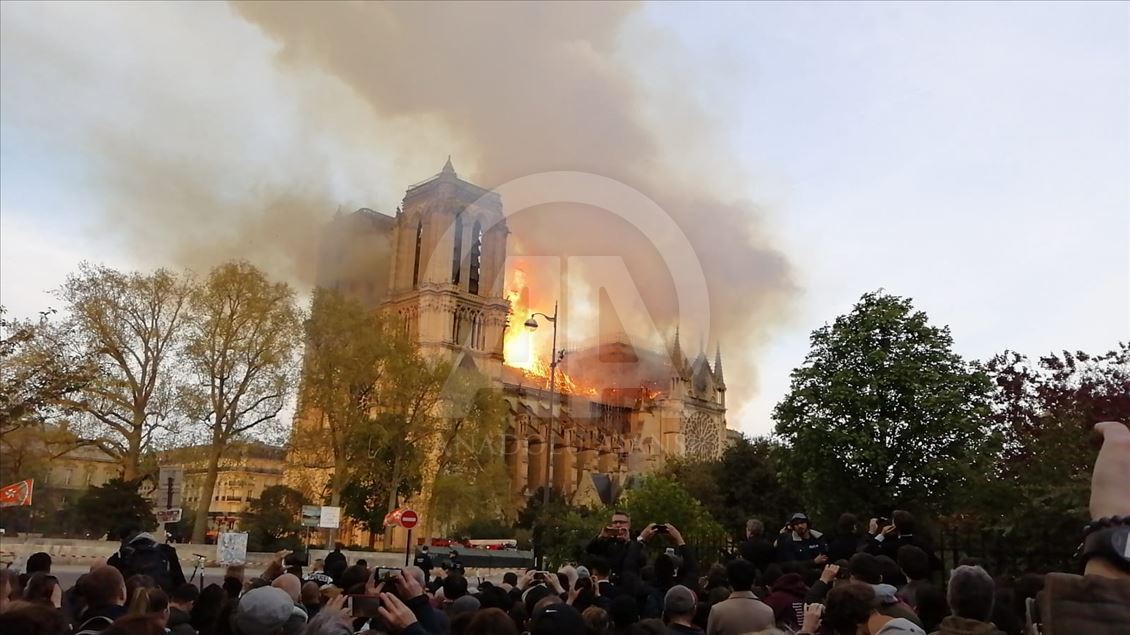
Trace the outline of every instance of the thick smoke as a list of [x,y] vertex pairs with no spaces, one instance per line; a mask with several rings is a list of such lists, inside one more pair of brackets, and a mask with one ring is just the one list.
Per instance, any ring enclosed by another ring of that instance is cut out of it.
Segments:
[[[615,179],[644,193],[670,214],[692,242],[708,282],[712,325],[698,333],[684,333],[683,349],[692,355],[721,341],[732,409],[756,391],[752,354],[771,326],[782,321],[794,290],[786,257],[774,250],[758,207],[733,195],[750,189],[731,159],[723,122],[692,98],[701,75],[719,71],[680,65],[677,41],[639,20],[639,6],[625,4],[340,3],[256,2],[231,5],[121,5],[110,11],[75,5],[4,7],[4,120],[39,124],[53,145],[91,156],[90,197],[105,211],[97,233],[118,238],[153,263],[203,267],[239,255],[303,285],[312,282],[317,229],[339,207],[391,210],[406,185],[436,173],[449,152],[461,177],[489,188],[541,171],[577,170]],[[637,229],[601,211],[573,205],[543,205],[510,218],[511,250],[534,256],[622,255],[655,323],[666,329],[677,312],[663,260]],[[553,286],[552,272],[526,271],[539,290]],[[530,302],[552,306],[552,292]],[[632,316],[621,316],[622,327],[632,331]]]
[[[238,3],[238,11],[283,45],[282,60],[290,68],[318,67],[343,80],[370,104],[379,118],[396,118],[428,113],[450,128],[461,175],[490,188],[533,173],[573,169],[612,178],[640,190],[670,214],[690,239],[708,280],[712,322],[708,343],[700,331],[682,344],[693,355],[701,345],[723,342],[729,383],[750,395],[754,378],[748,358],[769,324],[780,319],[792,289],[786,258],[768,246],[759,211],[751,202],[730,199],[734,181],[721,124],[677,88],[694,84],[694,76],[668,78],[664,85],[647,84],[633,68],[633,63],[663,63],[673,42],[656,32],[641,33],[631,5],[377,3],[353,4],[332,9],[309,3]],[[634,228],[600,210],[564,205],[546,205],[511,216],[512,247],[537,256],[622,255],[657,325],[671,324],[674,313],[670,277],[654,248]],[[656,48],[623,52],[628,32],[635,33],[634,42]],[[553,297],[530,300],[549,307]]]

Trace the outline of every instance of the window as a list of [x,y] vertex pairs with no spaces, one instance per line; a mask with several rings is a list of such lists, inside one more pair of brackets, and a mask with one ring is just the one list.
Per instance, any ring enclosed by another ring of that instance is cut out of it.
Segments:
[[413,278],[413,287],[418,286],[422,241],[422,221],[418,221],[416,237],[414,263]]
[[463,223],[461,215],[457,215],[455,220],[454,229],[453,263],[452,266],[452,284],[458,285],[460,281],[463,234]]
[[74,473],[74,470],[70,468],[67,468],[64,473],[64,480],[63,485],[67,486],[71,485]]
[[478,294],[481,269],[481,264],[483,233],[479,222],[475,222],[473,229],[470,256],[469,292],[473,294]]

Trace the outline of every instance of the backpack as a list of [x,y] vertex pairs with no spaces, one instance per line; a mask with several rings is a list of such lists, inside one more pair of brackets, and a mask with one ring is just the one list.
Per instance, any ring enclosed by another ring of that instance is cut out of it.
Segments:
[[[113,622],[110,618],[103,616],[96,616],[90,618],[77,627],[74,635],[97,635],[111,626]],[[100,621],[101,625],[97,625]]]
[[139,574],[152,577],[159,587],[168,592],[172,591],[172,578],[170,568],[169,558],[157,543],[151,540],[141,540],[129,544],[121,549],[121,563],[124,577]]

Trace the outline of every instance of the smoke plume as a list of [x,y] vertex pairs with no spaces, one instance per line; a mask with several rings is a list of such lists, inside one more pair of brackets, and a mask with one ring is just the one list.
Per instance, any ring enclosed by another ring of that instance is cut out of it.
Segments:
[[[316,231],[337,208],[371,207],[389,212],[407,185],[436,173],[449,153],[461,177],[489,189],[540,171],[575,170],[610,178],[641,191],[670,215],[692,243],[707,279],[712,323],[682,337],[685,352],[721,342],[732,409],[756,392],[753,353],[770,327],[784,319],[794,289],[786,257],[774,249],[761,209],[733,193],[750,190],[725,138],[725,122],[694,98],[699,75],[717,71],[679,65],[678,41],[643,21],[637,5],[530,3],[362,3],[250,2],[224,6],[119,5],[111,11],[68,6],[4,7],[4,115],[39,121],[45,136],[97,159],[85,177],[103,213],[98,230],[160,264],[174,263],[201,269],[230,256],[246,257],[274,273],[308,285],[312,279]],[[662,256],[633,226],[598,209],[562,204],[527,209],[509,220],[512,252],[534,256],[622,256],[656,325],[670,325],[678,311]],[[556,286],[556,272],[525,271],[539,290]],[[9,88],[41,102],[35,110],[17,109]],[[553,290],[530,302],[551,308]],[[572,307],[579,323],[593,307]],[[72,101],[62,104],[63,86],[76,91]],[[621,316],[622,327],[632,331],[633,316]],[[584,285],[584,268],[569,271]]]

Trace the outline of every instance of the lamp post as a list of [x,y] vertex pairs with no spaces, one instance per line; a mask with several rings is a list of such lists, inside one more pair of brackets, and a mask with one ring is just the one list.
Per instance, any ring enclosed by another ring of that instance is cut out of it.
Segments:
[[550,417],[547,425],[546,444],[547,449],[546,456],[546,483],[543,489],[543,511],[548,507],[552,482],[553,471],[552,458],[554,441],[553,436],[554,429],[555,375],[558,359],[556,348],[558,308],[559,303],[555,302],[552,316],[541,313],[533,313],[525,323],[526,328],[532,332],[538,328],[537,316],[543,317],[553,325],[553,338],[551,350],[550,377]]

